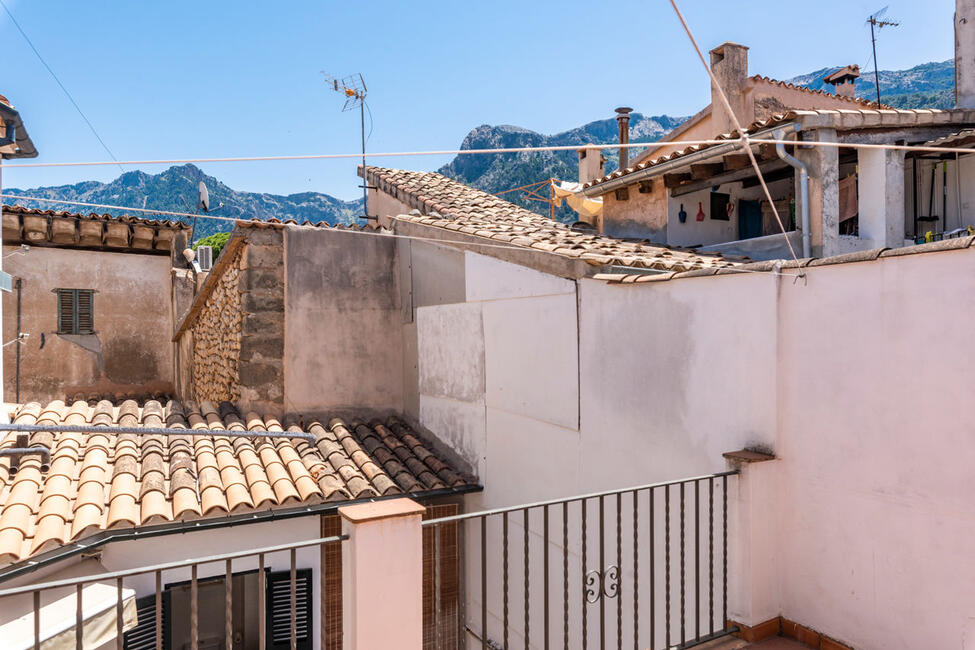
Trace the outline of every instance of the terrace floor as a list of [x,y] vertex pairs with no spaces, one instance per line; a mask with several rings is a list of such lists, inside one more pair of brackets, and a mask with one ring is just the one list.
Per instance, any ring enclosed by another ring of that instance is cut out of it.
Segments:
[[757,643],[749,643],[743,640],[731,637],[714,641],[708,644],[698,646],[698,650],[736,650],[744,648],[756,648],[756,650],[798,650],[802,649],[809,650],[807,646],[785,637],[773,637]]

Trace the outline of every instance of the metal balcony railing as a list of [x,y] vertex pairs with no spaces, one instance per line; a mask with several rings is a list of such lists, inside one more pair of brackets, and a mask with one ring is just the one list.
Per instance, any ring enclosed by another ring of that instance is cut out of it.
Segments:
[[[300,542],[207,556],[113,572],[34,584],[0,590],[0,612],[17,598],[32,597],[32,606],[28,603],[27,616],[33,611],[33,649],[39,650],[52,632],[42,627],[42,600],[59,599],[52,605],[52,617],[63,614],[73,599],[75,618],[73,628],[57,628],[53,633],[73,633],[77,649],[93,647],[86,619],[86,586],[115,586],[115,643],[118,650],[164,649],[177,646],[198,650],[207,647],[239,648],[254,642],[243,643],[241,637],[242,622],[239,607],[235,618],[234,594],[243,599],[242,585],[235,578],[242,575],[250,575],[248,600],[256,598],[257,621],[248,625],[259,648],[311,648],[314,634],[312,608],[313,570],[298,567],[298,550],[319,548],[317,572],[320,585],[319,638],[321,648],[341,647],[341,627],[337,641],[325,632],[337,613],[330,612],[326,591],[326,555],[329,548],[342,543],[348,536],[339,535]],[[222,581],[224,630],[214,638],[200,639],[200,589],[206,583],[210,601]],[[179,620],[170,611],[173,587],[164,588],[165,580],[175,580],[188,595],[188,620]],[[154,594],[135,600],[131,582],[145,584],[148,577],[154,584]],[[280,559],[282,553],[288,555],[288,568],[275,574],[270,572],[269,556]],[[175,644],[171,639],[174,629],[189,638],[185,644]],[[200,567],[223,564],[222,571],[200,573]],[[184,580],[189,569],[189,581]]]
[[[468,647],[495,648],[633,648],[637,650],[692,646],[736,631],[727,622],[728,548],[728,482],[738,471],[726,472],[424,521],[422,525],[434,533],[435,569],[440,567],[441,535],[461,532]],[[434,646],[440,650],[460,645],[438,637]],[[442,612],[440,589],[435,591],[433,612]]]

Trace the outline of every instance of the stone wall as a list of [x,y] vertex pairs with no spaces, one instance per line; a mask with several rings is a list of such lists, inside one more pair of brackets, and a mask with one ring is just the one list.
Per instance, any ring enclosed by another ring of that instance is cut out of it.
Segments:
[[192,325],[193,351],[193,399],[219,401],[225,400],[237,403],[245,410],[280,411],[284,403],[284,258],[282,233],[279,229],[247,228],[243,236],[245,240],[227,252],[233,256],[225,262],[220,261],[213,270],[214,277],[207,282],[216,282]]
[[240,262],[241,273],[239,283],[243,318],[241,331],[239,357],[240,398],[242,408],[278,411],[284,406],[284,333],[285,329],[284,302],[284,251],[282,230],[250,228]]
[[192,369],[193,391],[195,399],[217,402],[224,400],[236,402],[240,399],[240,386],[238,362],[240,357],[242,324],[241,295],[239,285],[242,250],[238,248],[220,276],[192,326],[193,346],[193,362]]

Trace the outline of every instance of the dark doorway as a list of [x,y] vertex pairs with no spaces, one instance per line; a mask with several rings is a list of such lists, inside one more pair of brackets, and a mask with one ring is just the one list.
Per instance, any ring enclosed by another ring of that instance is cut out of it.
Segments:
[[761,201],[743,200],[739,200],[738,213],[738,238],[741,240],[758,237],[762,235],[763,223],[761,205]]

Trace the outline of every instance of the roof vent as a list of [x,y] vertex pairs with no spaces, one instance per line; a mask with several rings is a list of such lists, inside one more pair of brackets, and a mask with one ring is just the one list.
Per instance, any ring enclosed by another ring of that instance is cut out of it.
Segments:
[[213,265],[213,250],[211,246],[202,245],[197,247],[196,252],[196,261],[199,265],[200,271],[207,272],[211,270]]

